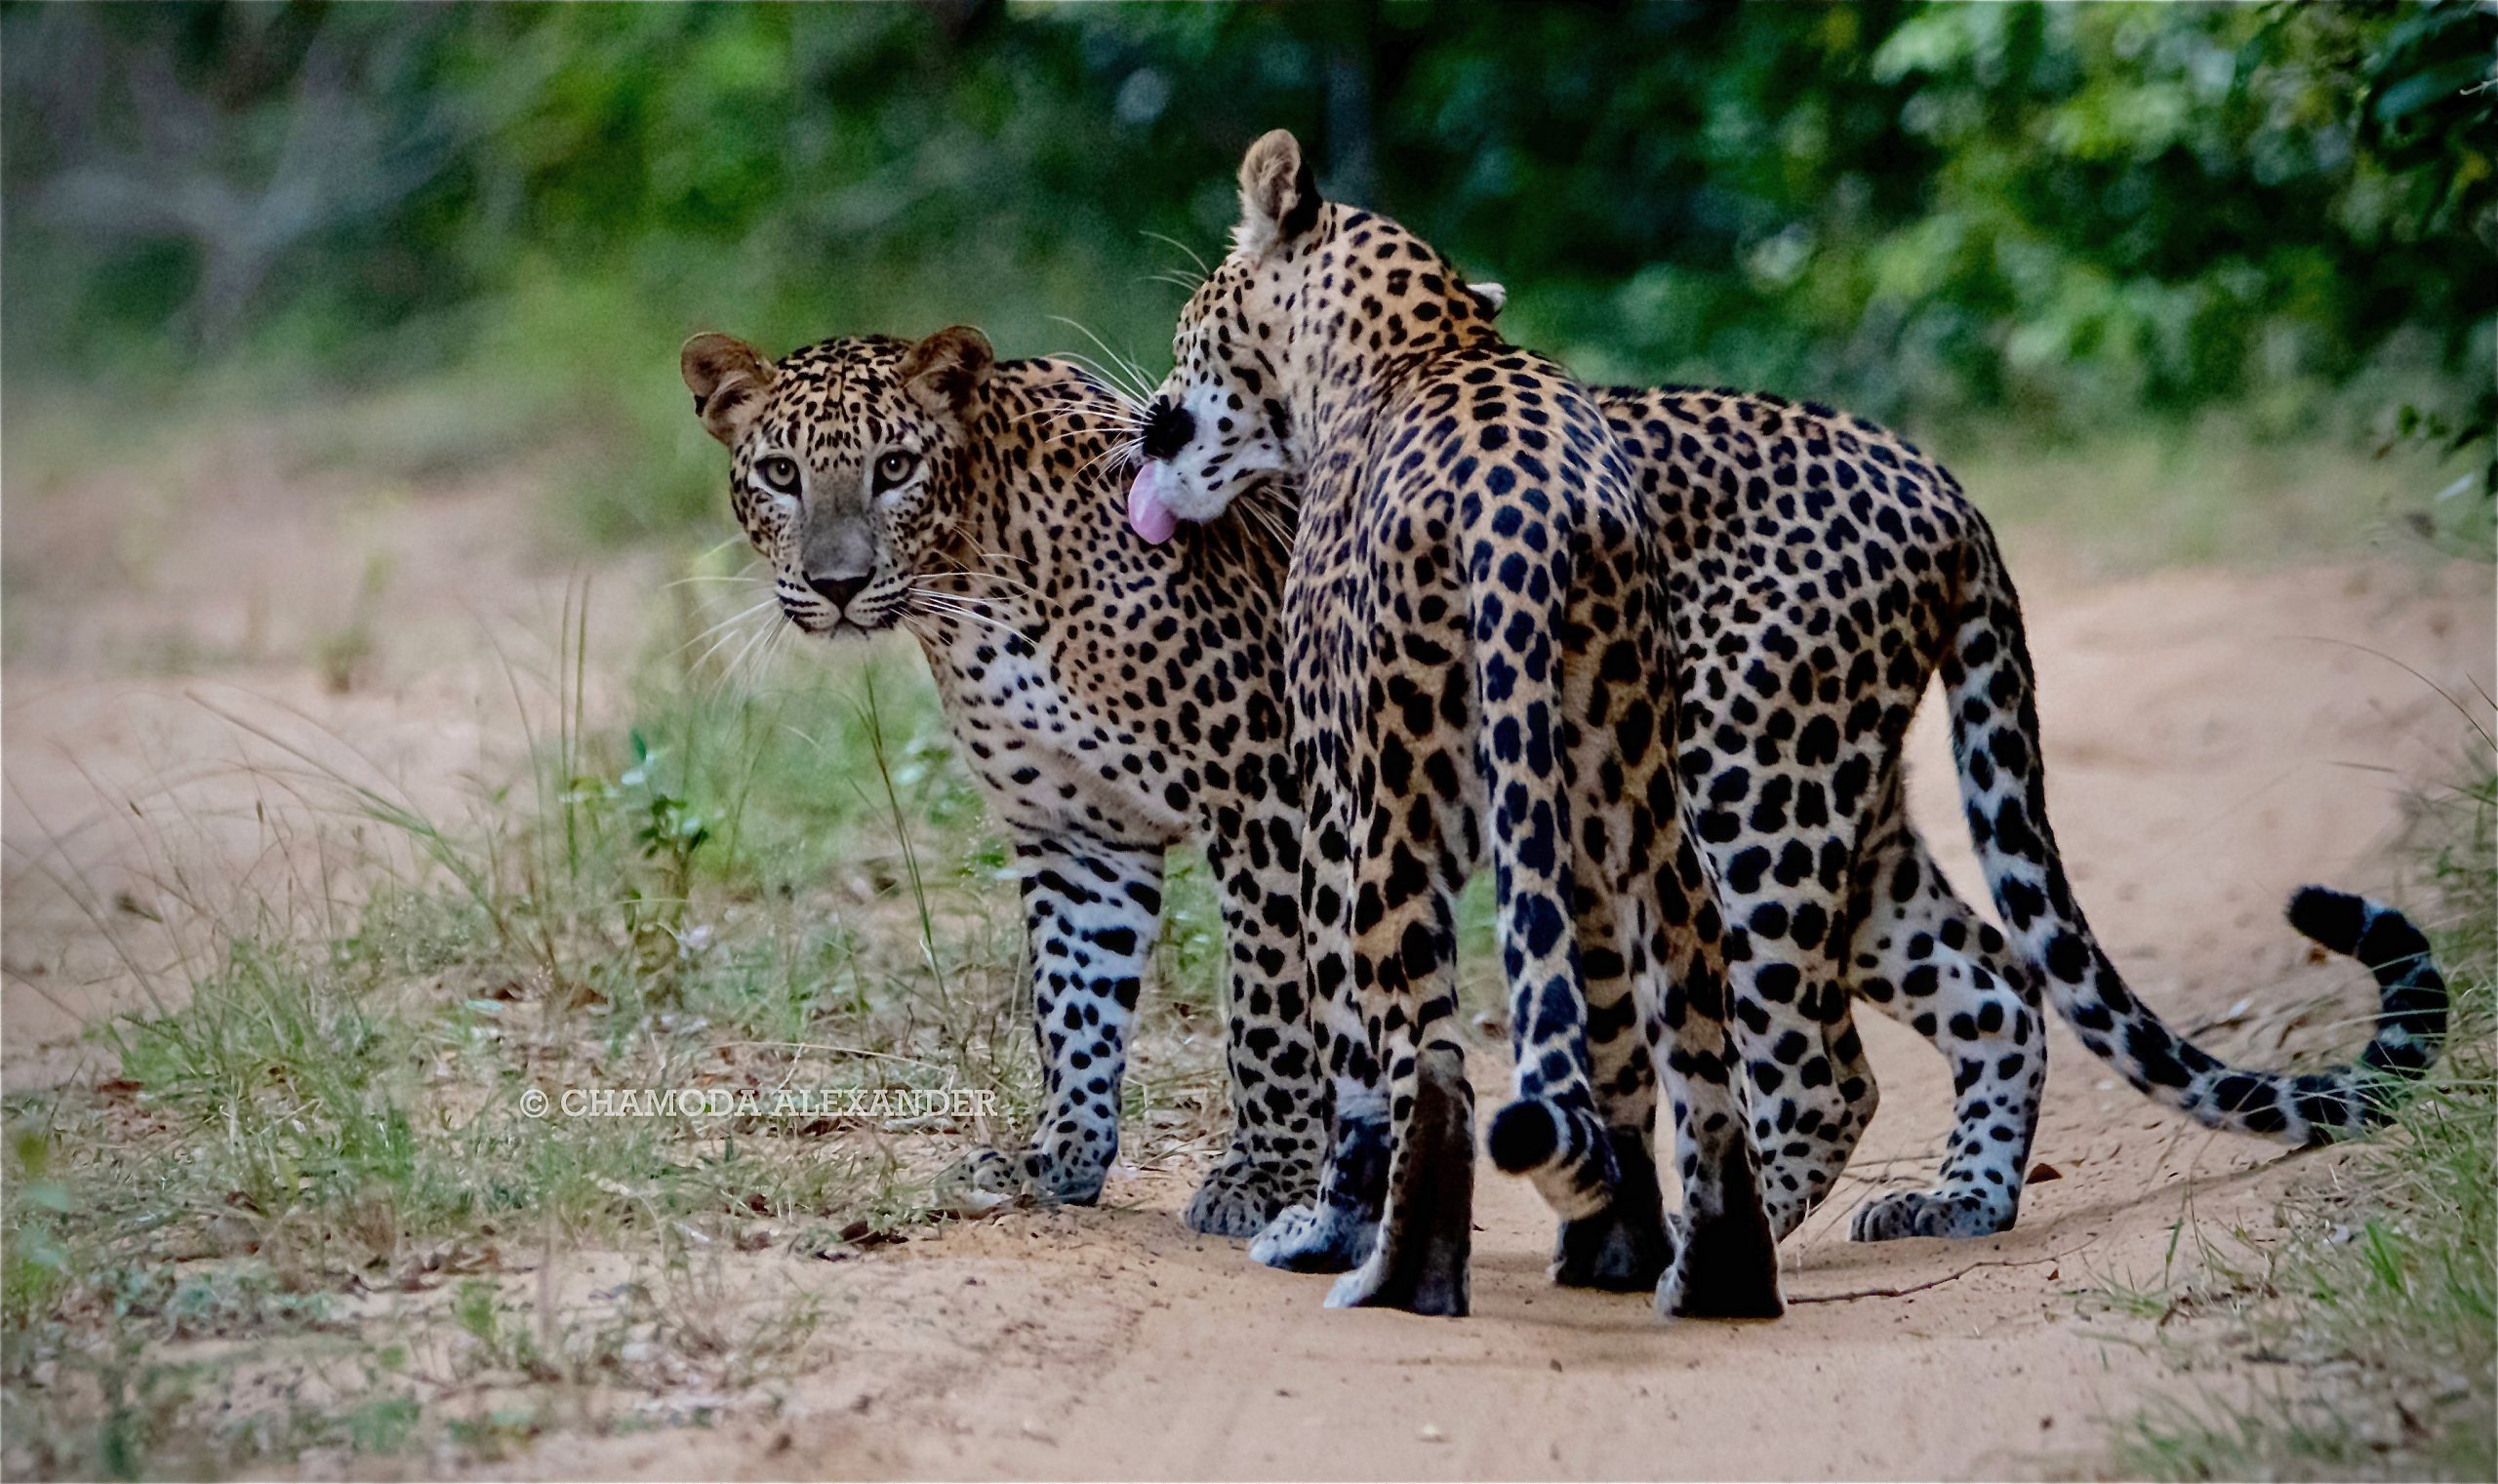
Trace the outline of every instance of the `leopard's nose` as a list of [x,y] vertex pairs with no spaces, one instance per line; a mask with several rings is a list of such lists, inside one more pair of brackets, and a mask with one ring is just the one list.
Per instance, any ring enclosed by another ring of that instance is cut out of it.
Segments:
[[865,575],[846,577],[809,577],[808,585],[834,608],[836,615],[845,612],[849,602],[866,587],[869,579]]
[[1142,451],[1148,459],[1169,460],[1193,439],[1194,421],[1191,415],[1165,397],[1155,399],[1148,412],[1142,439]]

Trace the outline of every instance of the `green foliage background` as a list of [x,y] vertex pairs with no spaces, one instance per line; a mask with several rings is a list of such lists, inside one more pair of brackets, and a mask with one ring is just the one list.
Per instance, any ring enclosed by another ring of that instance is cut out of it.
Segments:
[[[1825,398],[1911,425],[2012,412],[2046,434],[2226,403],[2253,409],[2270,432],[2397,433],[2450,443],[2489,427],[2498,300],[2498,154],[2489,86],[2498,12],[2463,1],[2314,5],[1303,5],[1049,7],[957,1],[828,7],[10,7],[5,13],[6,351],[13,387],[190,386],[204,368],[240,366],[255,396],[457,373],[481,392],[465,432],[481,448],[575,433],[625,530],[679,520],[706,500],[674,408],[672,345],[695,328],[731,327],[776,348],[830,333],[979,322],[1011,353],[1087,347],[1064,314],[1153,367],[1181,292],[1155,277],[1222,245],[1237,150],[1266,127],[1291,126],[1317,151],[1331,192],[1390,210],[1512,294],[1511,332],[1600,380],[1726,381]],[[659,449],[657,472],[613,451]]]
[[[44,499],[101,500],[200,457],[203,423],[235,413],[279,453],[354,469],[357,495],[493,469],[492,489],[544,490],[553,532],[701,547],[724,524],[720,453],[689,417],[674,351],[691,331],[728,328],[776,350],[831,334],[980,323],[1009,355],[1109,345],[1158,372],[1192,252],[1221,250],[1239,150],[1268,127],[1298,131],[1334,194],[1394,212],[1511,296],[1507,328],[1600,381],[1734,382],[1842,403],[1944,445],[1991,509],[2176,561],[2213,561],[2361,493],[2321,442],[2412,445],[2431,531],[2489,559],[2498,308],[2498,6],[2465,0],[2232,5],[1454,4],[650,6],[82,5],[0,1],[0,357],[10,521]],[[234,1373],[230,1352],[155,1363],[166,1341],[308,1335],[332,1324],[322,1287],[372,1271],[367,1242],[454,1256],[514,1211],[683,1266],[687,1236],[728,1252],[764,1217],[808,1252],[926,1208],[893,1156],[753,1139],[704,1152],[627,1122],[546,1123],[470,1092],[554,1076],[652,1082],[727,1049],[847,1048],[1003,1089],[1020,1126],[1038,1081],[1020,1015],[1019,910],[915,659],[863,651],[832,681],[726,699],[709,609],[672,584],[673,647],[633,678],[632,731],[582,739],[582,648],[553,645],[575,722],[466,836],[364,794],[356,820],[401,835],[442,874],[379,880],[335,942],[270,936],[264,914],[216,926],[231,946],[177,1012],[115,1025],[123,1078],[152,1099],[143,1121],[76,1084],[12,1102],[0,1249],[0,1405],[37,1473],[264,1472],[307,1449],[489,1460],[580,1409],[683,1381],[676,1351],[629,1363],[598,1310],[522,1323],[479,1276],[457,1289],[463,1386],[409,1381],[397,1338],[264,1422],[193,1379]],[[2330,1356],[2434,1425],[2412,1452],[2357,1454],[2312,1419],[2143,1421],[2124,1467],[2193,1476],[2408,1467],[2488,1477],[2488,943],[2485,933],[2440,941],[2464,1007],[2443,1072],[2352,1198],[2297,1231],[2244,1320],[2274,1349]],[[1127,1100],[1201,1135],[1219,1115],[1221,934],[1202,862],[1177,865],[1148,1033],[1190,1054],[1140,1059]],[[702,1364],[790,1371],[802,1349],[780,1328],[719,1339],[716,1294],[658,1285]],[[2462,918],[2488,922],[2490,788],[2479,771],[2441,877]],[[350,624],[316,647],[346,685],[386,569],[371,565]],[[232,1240],[242,1210],[255,1256],[182,1276],[163,1254]],[[531,996],[561,1011],[552,1042],[502,1032]]]

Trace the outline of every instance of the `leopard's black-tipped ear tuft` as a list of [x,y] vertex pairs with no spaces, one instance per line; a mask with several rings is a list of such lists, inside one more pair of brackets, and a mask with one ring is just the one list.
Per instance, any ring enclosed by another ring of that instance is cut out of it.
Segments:
[[911,347],[902,362],[901,378],[912,397],[927,413],[959,431],[968,425],[970,415],[995,360],[991,344],[983,332],[968,326],[954,326],[935,333]]
[[1293,135],[1282,129],[1264,135],[1245,154],[1238,174],[1242,214],[1234,234],[1236,245],[1255,255],[1289,244],[1315,228],[1322,201],[1311,167]]
[[774,377],[769,363],[750,345],[725,334],[707,332],[689,338],[680,350],[680,373],[693,396],[695,411],[713,437],[733,449],[759,409]]

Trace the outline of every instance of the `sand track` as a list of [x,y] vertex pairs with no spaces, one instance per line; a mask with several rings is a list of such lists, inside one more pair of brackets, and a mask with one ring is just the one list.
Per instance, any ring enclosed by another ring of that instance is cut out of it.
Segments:
[[[1526,1187],[1483,1169],[1471,1320],[1321,1310],[1325,1280],[1259,1270],[1234,1243],[1190,1238],[1175,1223],[1186,1185],[1160,1177],[1115,1184],[1104,1210],[1009,1215],[819,1274],[788,1273],[852,1304],[825,1372],[791,1379],[782,1419],[720,1432],[541,1448],[509,1471],[579,1474],[1559,1477],[1994,1476],[2088,1471],[2102,1455],[2102,1424],[2153,1396],[2271,1384],[2256,1363],[2176,1375],[2154,1320],[2108,1304],[2102,1284],[2158,1277],[2175,1234],[2265,1238],[2280,1192],[2327,1159],[2194,1130],[2116,1084],[2059,1024],[2036,1156],[2061,1175],[2032,1187],[2016,1231],[1995,1240],[1847,1243],[1843,1212],[1882,1183],[1928,1178],[1949,1124],[1949,1080],[1941,1060],[1896,1023],[1864,1022],[1885,1101],[1849,1179],[1787,1252],[1791,1317],[1773,1326],[1655,1325],[1644,1300],[1556,1291],[1543,1277],[1550,1223]],[[2384,891],[2406,790],[2450,777],[2465,723],[2450,706],[2380,651],[2464,697],[2490,683],[2493,645],[2486,572],[2455,569],[2430,579],[2389,566],[2238,575],[2181,573],[2095,586],[2041,580],[2030,594],[2056,824],[2088,911],[2136,986],[2179,1027],[2211,1026],[2206,1044],[2256,1063],[2357,1048],[2373,998],[2364,974],[2311,957],[2277,913],[2291,887],[2315,879]],[[1957,828],[1945,740],[1925,721],[1913,741],[1913,804],[1964,889],[1979,882]],[[1478,1057],[1478,1086],[1501,1069]]]
[[[768,1253],[740,1261],[745,1302],[778,1304],[799,1287],[824,1296],[830,1315],[804,1368],[771,1383],[778,1410],[745,1408],[717,1426],[611,1437],[544,1436],[501,1471],[531,1475],[1596,1476],[1980,1476],[2087,1470],[2103,1445],[2097,1424],[2156,1391],[2255,1384],[2261,1368],[2203,1370],[2180,1383],[2151,1319],[2107,1304],[2102,1283],[2158,1274],[2177,1226],[2265,1238],[2279,1192],[2324,1159],[2193,1131],[2116,1085],[2059,1025],[2037,1158],[2061,1175],[2033,1186],[2016,1232],[1982,1242],[1846,1243],[1844,1212],[1874,1189],[1929,1176],[1950,1119],[1947,1068],[1908,1031],[1867,1019],[1884,1103],[1848,1180],[1786,1253],[1793,1315],[1771,1326],[1655,1325],[1644,1300],[1554,1291],[1542,1276],[1550,1223],[1524,1186],[1483,1171],[1471,1320],[1322,1311],[1323,1281],[1255,1268],[1239,1244],[1192,1238],[1177,1226],[1185,1180],[1126,1174],[1100,1210],[1023,1213],[952,1226],[838,1265]],[[2461,699],[2495,689],[2488,569],[2372,563],[2246,575],[2189,571],[2095,584],[2056,572],[2015,539],[2040,680],[2053,818],[2084,905],[2138,993],[2217,1051],[2273,1065],[2292,1054],[2356,1050],[2371,998],[2366,976],[2342,962],[2315,963],[2277,916],[2286,892],[2306,880],[2389,891],[2406,793],[2453,776],[2467,724],[2411,667]],[[128,737],[165,682],[97,679],[91,657],[31,642],[13,658],[6,713],[13,881],[6,1006],[10,1085],[81,1072],[95,1054],[60,1049],[86,1002],[60,975],[79,927],[20,868],[33,808],[185,747],[184,727],[213,725],[180,706],[145,747]],[[478,766],[465,682],[334,698],[280,664],[230,676],[279,696],[403,773]],[[1929,714],[1913,740],[1913,806],[1964,893],[1980,887],[1956,820],[1948,753]],[[120,831],[65,863],[88,875],[122,868]],[[383,672],[418,673],[385,633]]]

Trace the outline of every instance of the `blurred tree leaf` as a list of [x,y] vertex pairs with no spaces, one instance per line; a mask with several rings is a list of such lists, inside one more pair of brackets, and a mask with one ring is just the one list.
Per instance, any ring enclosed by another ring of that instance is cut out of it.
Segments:
[[[1600,380],[1701,380],[1769,386],[1900,419],[2001,412],[2074,427],[2271,394],[2306,400],[2342,385],[2436,410],[2457,428],[2487,425],[2498,305],[2498,186],[2490,82],[2498,11],[2471,0],[2239,6],[1617,3],[1580,7],[1339,5],[1051,7],[954,2],[843,7],[0,7],[7,351],[110,376],[119,357],[184,364],[285,344],[334,368],[420,370],[482,358],[608,445],[679,451],[654,467],[692,466],[704,450],[676,416],[669,345],[699,327],[788,337],[979,322],[1011,353],[1075,346],[1065,314],[1151,367],[1161,356],[1188,256],[1221,249],[1237,151],[1267,127],[1300,131],[1329,190],[1399,214],[1473,270],[1511,286],[1511,329]],[[673,520],[678,500],[607,464],[603,476],[624,527]]]

